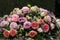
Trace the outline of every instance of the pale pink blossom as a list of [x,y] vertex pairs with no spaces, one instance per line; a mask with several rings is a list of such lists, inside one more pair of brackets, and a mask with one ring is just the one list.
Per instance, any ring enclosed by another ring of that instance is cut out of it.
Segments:
[[18,21],[19,17],[17,14],[13,14],[12,17],[12,21],[16,21],[14,22]]
[[29,13],[29,8],[25,6],[25,8],[24,6],[21,10],[24,12],[22,13]]

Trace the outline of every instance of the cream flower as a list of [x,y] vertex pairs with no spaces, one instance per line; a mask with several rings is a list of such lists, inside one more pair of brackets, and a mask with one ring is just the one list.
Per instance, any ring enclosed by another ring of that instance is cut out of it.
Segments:
[[39,33],[43,32],[42,28],[38,28],[37,30]]

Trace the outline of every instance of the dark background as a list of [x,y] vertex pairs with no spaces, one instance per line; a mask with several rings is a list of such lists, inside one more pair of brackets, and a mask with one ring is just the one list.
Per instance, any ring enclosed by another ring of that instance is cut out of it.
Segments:
[[55,11],[56,17],[60,18],[60,0],[56,0],[56,2],[54,3],[56,3],[55,7]]
[[[9,14],[16,7],[22,8],[23,6],[26,6],[27,4],[31,4],[33,6],[33,5],[37,5],[38,7],[41,7],[46,9],[50,11],[53,11],[55,13],[56,16],[60,15],[59,13],[57,13],[58,12],[58,8],[59,6],[57,7],[57,5],[56,4],[58,4],[58,1],[55,0],[0,0],[0,16],[6,15],[5,14]],[[60,4],[59,5],[60,5]]]

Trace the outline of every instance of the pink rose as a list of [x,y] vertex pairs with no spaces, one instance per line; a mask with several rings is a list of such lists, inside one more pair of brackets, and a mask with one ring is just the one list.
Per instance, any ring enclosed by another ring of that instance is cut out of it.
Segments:
[[32,28],[34,29],[38,29],[39,28],[39,24],[35,21],[31,23]]
[[9,32],[10,31],[6,30],[3,32],[4,37],[7,38],[9,37]]
[[12,17],[12,21],[16,21],[14,22],[18,21],[19,17],[17,14],[13,14]]
[[43,32],[48,32],[49,30],[49,25],[48,24],[44,24],[42,28],[43,30]]
[[1,27],[3,27],[10,24],[9,23],[8,21],[2,21],[0,24]]
[[28,34],[28,36],[33,37],[34,37],[38,34],[37,33],[36,31],[30,31]]
[[14,37],[15,35],[16,37],[17,31],[15,29],[11,29],[10,32],[10,36]]
[[40,18],[39,20],[39,24],[45,23],[44,22],[44,20]]

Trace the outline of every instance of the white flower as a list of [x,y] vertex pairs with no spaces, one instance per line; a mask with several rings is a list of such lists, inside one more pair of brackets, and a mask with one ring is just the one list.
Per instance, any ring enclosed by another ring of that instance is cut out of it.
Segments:
[[60,25],[60,22],[57,22],[57,26],[59,29]]
[[56,24],[59,29],[60,25],[60,19],[57,19],[56,21],[57,23]]
[[17,12],[18,15],[22,14],[22,12],[23,11],[19,10]]
[[26,40],[35,40],[31,38],[30,38],[26,38]]
[[33,12],[38,11],[38,7],[36,6],[32,6],[30,10]]
[[51,17],[48,15],[44,17],[44,21],[47,22],[51,22]]
[[46,16],[47,13],[43,12],[40,14],[42,17]]
[[37,30],[39,33],[43,32],[42,28],[38,28]]
[[56,22],[59,22],[60,20],[60,19],[57,19]]
[[52,29],[56,28],[54,27],[56,26],[52,23],[50,23],[51,30]]

